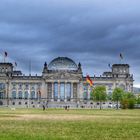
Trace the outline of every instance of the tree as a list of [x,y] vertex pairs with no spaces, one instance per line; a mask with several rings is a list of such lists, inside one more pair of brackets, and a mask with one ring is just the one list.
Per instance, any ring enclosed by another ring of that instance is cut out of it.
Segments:
[[117,102],[117,110],[119,108],[118,105],[119,101],[121,101],[124,93],[124,90],[120,88],[115,88],[112,95],[112,100]]
[[102,101],[105,101],[107,96],[106,91],[106,87],[104,86],[97,86],[93,89],[92,94],[93,100],[101,102],[100,103],[100,110],[102,107]]
[[112,100],[112,94],[107,94],[107,100]]
[[140,94],[138,94],[136,101],[137,104],[140,104]]
[[130,92],[126,92],[123,96],[122,98],[121,105],[123,109],[130,108],[128,109],[133,109],[135,105],[136,101],[134,94]]

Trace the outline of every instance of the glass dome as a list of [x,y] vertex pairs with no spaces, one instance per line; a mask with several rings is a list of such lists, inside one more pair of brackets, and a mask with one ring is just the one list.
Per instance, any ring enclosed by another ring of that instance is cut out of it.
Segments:
[[60,57],[56,58],[50,62],[49,66],[48,64],[48,69],[51,70],[77,70],[78,69],[76,64],[72,59],[65,57]]

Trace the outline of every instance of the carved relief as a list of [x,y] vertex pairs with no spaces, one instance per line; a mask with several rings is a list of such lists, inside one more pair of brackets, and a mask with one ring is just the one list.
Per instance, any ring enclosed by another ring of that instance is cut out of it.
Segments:
[[51,80],[56,79],[60,79],[58,80],[63,79],[68,79],[72,80],[70,79],[79,80],[82,78],[78,75],[65,72],[60,72],[62,73],[54,73],[53,75],[53,73],[46,76],[45,79],[53,79]]

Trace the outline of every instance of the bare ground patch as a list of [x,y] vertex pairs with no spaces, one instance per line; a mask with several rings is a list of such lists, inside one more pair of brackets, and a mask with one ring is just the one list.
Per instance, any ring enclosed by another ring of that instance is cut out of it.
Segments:
[[59,121],[65,120],[70,121],[75,120],[79,121],[77,120],[92,120],[103,119],[118,118],[123,119],[128,118],[126,119],[140,118],[136,116],[117,116],[101,115],[83,115],[67,114],[20,114],[22,115],[17,114],[19,115],[7,116],[9,115],[2,116],[1,115],[0,120],[27,120],[25,121],[32,120],[61,120]]

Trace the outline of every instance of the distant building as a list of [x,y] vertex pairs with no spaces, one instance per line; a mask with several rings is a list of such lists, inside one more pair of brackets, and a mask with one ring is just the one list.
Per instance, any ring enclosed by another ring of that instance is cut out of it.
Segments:
[[[86,82],[86,77],[83,76],[81,64],[79,62],[78,66],[72,59],[65,57],[58,57],[53,60],[48,64],[45,62],[42,74],[41,76],[30,76],[32,75],[27,76],[23,75],[21,71],[14,71],[12,63],[0,63],[0,105],[6,105],[26,107],[36,107],[42,104],[44,104],[50,107],[63,107],[64,105],[68,105],[74,107],[90,102],[90,93],[92,89]],[[133,90],[133,76],[129,74],[129,64],[113,64],[111,72],[105,72],[99,77],[94,76],[90,78],[94,81],[94,86],[105,85],[108,94],[112,94],[114,88],[119,87],[123,88],[124,90],[132,92]]]
[[133,88],[133,92],[136,97],[139,97],[140,95],[140,88],[134,87]]

